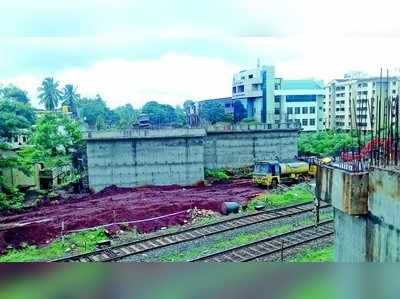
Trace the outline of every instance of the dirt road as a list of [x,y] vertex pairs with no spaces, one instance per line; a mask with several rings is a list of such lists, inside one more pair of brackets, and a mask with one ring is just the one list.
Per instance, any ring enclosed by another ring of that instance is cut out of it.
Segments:
[[[221,204],[226,201],[235,201],[242,204],[246,202],[252,197],[263,191],[256,187],[248,180],[237,180],[227,183],[216,183],[212,186],[187,187],[175,186],[128,188],[109,187],[93,195],[87,196],[82,199],[63,202],[58,204],[44,206],[32,211],[16,215],[3,217],[0,223],[1,227],[9,227],[4,230],[0,230],[0,252],[10,245],[17,248],[23,241],[29,244],[43,244],[60,236],[63,222],[65,234],[80,229],[113,223],[137,221],[131,225],[136,227],[139,232],[152,232],[164,227],[185,223],[189,216],[187,210],[195,207],[220,212]],[[115,225],[107,228],[112,231],[119,228]]]

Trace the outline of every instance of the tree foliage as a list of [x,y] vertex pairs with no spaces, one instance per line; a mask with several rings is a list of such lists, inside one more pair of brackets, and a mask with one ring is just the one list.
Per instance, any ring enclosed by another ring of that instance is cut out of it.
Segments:
[[4,97],[0,99],[0,137],[4,137],[9,138],[12,134],[17,132],[21,129],[28,129],[34,124],[35,120],[35,115],[34,110],[29,104],[25,104],[18,101],[12,100]]
[[247,111],[243,104],[240,100],[236,100],[233,105],[234,109],[234,122],[236,123],[241,121],[247,117]]
[[77,90],[72,84],[68,84],[64,86],[62,97],[63,101],[63,105],[68,106],[74,117],[78,117],[78,112],[77,107],[80,96],[77,92]]
[[183,109],[179,106],[177,106],[175,110],[176,110],[176,122],[178,126],[183,126],[187,125],[188,122],[187,115],[184,109]]
[[82,136],[80,128],[78,123],[60,114],[53,113],[51,114],[47,114],[40,118],[34,131],[30,143],[35,147],[35,153],[32,155],[34,159],[39,161],[48,158],[66,155],[73,149],[77,149],[81,146]]
[[0,97],[4,98],[21,103],[22,104],[27,104],[29,103],[29,99],[26,91],[23,90],[11,84],[5,87],[1,88],[0,89]]
[[304,133],[300,134],[298,143],[299,149],[299,153],[303,155],[328,155],[342,150],[347,147],[351,146],[355,146],[357,143],[357,138],[353,137],[348,133],[341,133],[334,131],[322,131],[324,132],[310,133]]
[[176,124],[177,120],[177,115],[175,110],[172,106],[165,104],[161,104],[155,101],[150,101],[145,104],[142,109],[142,113],[144,113],[148,115],[150,120],[150,123],[154,125]]
[[113,124],[113,120],[114,122],[116,117],[115,117],[112,112],[107,106],[105,102],[99,94],[94,98],[83,98],[78,101],[78,107],[80,116],[82,120],[88,124],[89,128],[94,129],[104,129],[109,126]]
[[115,108],[112,112],[114,113],[117,119],[116,126],[120,129],[127,129],[132,127],[137,121],[139,115],[139,111],[134,109],[132,105],[130,104],[126,104],[126,105]]
[[225,114],[225,110],[223,106],[221,104],[214,101],[206,101],[201,105],[200,112],[200,117],[208,121],[213,124],[217,122],[220,122],[225,121],[226,117]]
[[39,93],[40,103],[44,104],[45,108],[50,111],[55,111],[62,97],[62,92],[58,89],[59,87],[59,82],[54,80],[53,78],[45,78],[42,83],[42,84],[38,89]]

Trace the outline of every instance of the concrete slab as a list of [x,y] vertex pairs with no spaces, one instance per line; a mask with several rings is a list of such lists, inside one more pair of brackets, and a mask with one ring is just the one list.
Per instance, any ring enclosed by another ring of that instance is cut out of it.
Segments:
[[356,173],[350,172],[340,169],[325,165],[319,167],[316,179],[317,185],[316,192],[316,196],[320,199],[330,203],[337,209],[349,215],[366,215],[368,212],[368,172]]

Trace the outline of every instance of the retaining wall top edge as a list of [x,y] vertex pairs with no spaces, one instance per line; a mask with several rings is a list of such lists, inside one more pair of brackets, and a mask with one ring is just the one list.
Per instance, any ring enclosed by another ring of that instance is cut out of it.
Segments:
[[371,172],[376,171],[381,171],[390,173],[391,175],[400,176],[400,168],[395,168],[395,166],[371,166]]
[[203,129],[184,129],[162,130],[147,130],[137,130],[115,131],[104,131],[86,132],[84,135],[84,139],[88,141],[95,140],[105,140],[138,139],[166,138],[197,137],[202,137],[206,136],[206,131]]
[[147,129],[139,130],[113,131],[100,131],[86,132],[84,135],[84,139],[88,141],[101,140],[141,139],[152,138],[168,138],[191,137],[204,137],[208,135],[215,134],[249,133],[260,132],[266,133],[271,132],[271,133],[278,132],[299,132],[299,129],[293,128],[271,129],[257,128],[251,129],[234,129],[230,130],[214,129],[183,129],[161,130],[145,130]]
[[325,168],[338,171],[344,173],[345,173],[349,175],[364,175],[369,173],[368,171],[364,171],[356,172],[350,171],[337,167],[330,165],[320,165],[321,168]]
[[206,129],[207,134],[222,134],[227,133],[225,134],[238,133],[243,133],[262,132],[266,132],[264,133],[271,132],[299,132],[299,130],[297,129],[289,128],[285,128],[283,129],[246,129],[238,130],[240,129],[228,130],[219,130],[211,129],[213,130]]

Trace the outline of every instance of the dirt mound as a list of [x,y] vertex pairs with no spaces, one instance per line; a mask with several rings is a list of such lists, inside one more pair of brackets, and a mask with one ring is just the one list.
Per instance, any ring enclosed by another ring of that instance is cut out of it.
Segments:
[[[220,212],[221,203],[227,201],[235,201],[242,204],[246,202],[252,197],[260,193],[261,189],[256,187],[248,180],[237,180],[227,183],[218,183],[211,186],[204,186],[182,187],[177,185],[157,187],[148,186],[136,188],[122,188],[115,186],[111,186],[95,194],[89,195],[78,201],[73,200],[53,205],[48,205],[35,210],[16,215],[3,217],[0,226],[0,252],[10,245],[17,248],[23,241],[29,244],[43,244],[60,236],[62,223],[64,223],[64,229],[66,233],[80,229],[116,223],[128,222],[140,232],[152,232],[168,226],[185,224],[190,218],[190,214],[186,211],[194,209],[207,210]],[[1,226],[9,227],[5,230],[1,230]]]

